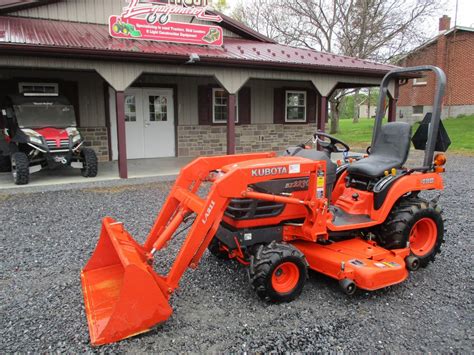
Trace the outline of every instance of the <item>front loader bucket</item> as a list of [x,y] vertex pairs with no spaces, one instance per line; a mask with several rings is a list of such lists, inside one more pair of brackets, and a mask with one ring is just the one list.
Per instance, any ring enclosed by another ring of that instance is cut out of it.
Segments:
[[167,320],[173,312],[168,302],[167,285],[164,278],[156,274],[148,263],[143,249],[124,229],[122,223],[116,223],[111,217],[106,217],[103,222],[100,238],[96,248],[91,258],[81,272],[82,286],[90,337],[92,345],[100,345],[117,341],[147,331],[153,326]]

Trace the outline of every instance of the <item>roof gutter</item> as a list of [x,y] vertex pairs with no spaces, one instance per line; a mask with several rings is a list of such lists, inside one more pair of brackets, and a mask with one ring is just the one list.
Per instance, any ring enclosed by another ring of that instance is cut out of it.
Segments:
[[[117,50],[109,50],[105,51],[99,50],[79,48],[64,48],[16,44],[4,43],[0,43],[0,48],[3,54],[33,56],[35,55],[49,57],[53,56],[67,58],[112,61],[116,61],[117,55],[122,60],[130,59],[136,62],[174,64],[180,64],[184,65],[189,59],[189,55],[180,55],[134,52],[128,52]],[[355,75],[370,77],[382,77],[390,70],[376,69],[359,69],[298,64],[299,63],[292,64],[252,60],[227,59],[208,57],[201,57],[198,63],[188,65],[208,65],[224,67],[255,68],[255,67],[267,69],[284,70],[300,72],[310,72],[334,74]]]

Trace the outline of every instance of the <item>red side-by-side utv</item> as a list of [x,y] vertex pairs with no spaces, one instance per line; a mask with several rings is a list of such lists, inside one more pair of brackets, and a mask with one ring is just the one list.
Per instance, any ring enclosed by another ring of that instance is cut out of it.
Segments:
[[63,96],[39,96],[18,94],[8,96],[1,108],[2,118],[4,128],[0,138],[0,151],[2,168],[11,170],[15,184],[19,185],[28,184],[30,174],[45,168],[53,169],[65,166],[70,166],[81,169],[83,177],[95,177],[97,173],[97,158],[93,149],[84,146],[85,141],[76,127],[76,117],[73,105]]
[[[222,259],[235,259],[248,266],[250,283],[260,298],[273,302],[292,301],[303,291],[309,268],[338,280],[343,291],[351,296],[357,289],[375,290],[400,283],[407,279],[409,272],[428,265],[440,251],[444,230],[442,214],[436,199],[427,200],[419,195],[424,190],[443,190],[444,154],[435,154],[440,123],[441,102],[444,92],[445,74],[435,66],[394,69],[386,75],[381,84],[370,154],[354,161],[346,159],[339,166],[330,159],[333,152],[348,152],[349,147],[338,139],[322,132],[316,132],[314,142],[322,151],[303,145],[289,148],[279,156],[274,152],[198,158],[182,169],[144,244],[137,243],[125,229],[123,224],[108,217],[104,218],[98,246],[80,274],[91,341],[95,345],[109,343],[147,331],[155,325],[168,319],[172,313],[169,300],[187,268],[196,268],[206,249]],[[425,150],[423,165],[411,168],[405,166],[412,140],[410,124],[402,122],[383,123],[384,103],[390,81],[431,70],[437,76],[437,87],[431,120],[424,134],[418,134],[417,146]],[[195,218],[168,274],[157,274],[153,268],[153,260],[170,243],[179,225],[191,218]],[[207,196],[203,199],[201,186],[209,185]],[[438,151],[448,148],[438,145]]]

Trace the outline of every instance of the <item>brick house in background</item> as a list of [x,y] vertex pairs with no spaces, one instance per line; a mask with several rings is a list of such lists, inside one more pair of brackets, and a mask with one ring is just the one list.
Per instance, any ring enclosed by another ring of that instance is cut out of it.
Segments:
[[[412,51],[401,59],[397,64],[404,67],[420,65],[434,65],[443,69],[447,77],[447,85],[443,105],[442,118],[453,117],[463,114],[474,114],[474,28],[457,26],[450,28],[450,17],[445,15],[439,19],[439,35]],[[427,112],[431,112],[435,83],[433,73],[425,77],[412,80],[400,86],[398,104],[398,117],[402,120],[412,122],[421,120]]]

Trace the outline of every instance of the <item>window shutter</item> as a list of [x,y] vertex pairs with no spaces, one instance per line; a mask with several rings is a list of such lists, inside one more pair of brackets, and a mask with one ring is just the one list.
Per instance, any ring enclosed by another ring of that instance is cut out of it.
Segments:
[[307,104],[306,115],[306,119],[308,123],[315,123],[316,121],[316,94],[315,90],[307,90]]
[[204,85],[202,86],[198,86],[198,117],[199,125],[210,125],[212,121],[212,109],[211,104],[212,106],[212,89],[208,86]]
[[239,113],[238,122],[240,124],[251,124],[251,91],[250,87],[243,87],[239,90],[238,95],[238,115]]
[[274,105],[274,113],[273,111],[274,120],[273,120],[275,124],[281,124],[285,123],[285,92],[286,91],[281,88],[275,88],[274,91],[274,95],[273,99]]

